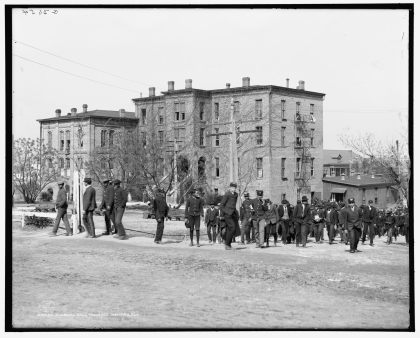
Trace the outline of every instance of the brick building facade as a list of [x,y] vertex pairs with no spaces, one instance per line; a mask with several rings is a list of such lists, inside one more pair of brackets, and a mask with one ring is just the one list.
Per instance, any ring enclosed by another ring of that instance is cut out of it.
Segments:
[[[199,170],[203,170],[207,188],[221,194],[225,192],[229,183],[229,135],[223,134],[229,131],[229,125],[223,123],[230,121],[230,107],[233,99],[234,115],[239,131],[255,131],[251,133],[241,133],[238,140],[239,177],[241,192],[248,190],[253,198],[256,189],[264,190],[264,195],[279,204],[284,197],[293,203],[305,193],[309,198],[317,196],[321,198],[322,191],[323,161],[323,102],[325,94],[304,90],[304,82],[300,81],[296,89],[271,85],[260,85],[250,86],[250,78],[243,78],[243,87],[231,88],[229,83],[224,89],[204,90],[192,88],[192,80],[186,80],[185,88],[176,90],[173,81],[168,81],[168,90],[156,96],[154,87],[149,89],[149,97],[134,98],[136,116],[139,121],[138,130],[147,143],[151,132],[156,134],[158,142],[166,146],[171,145],[176,140],[180,147],[179,155],[187,157],[195,175],[200,176]],[[302,145],[302,138],[306,138],[305,155],[301,155]],[[297,131],[296,116],[304,127]],[[304,168],[309,173],[302,184]]]

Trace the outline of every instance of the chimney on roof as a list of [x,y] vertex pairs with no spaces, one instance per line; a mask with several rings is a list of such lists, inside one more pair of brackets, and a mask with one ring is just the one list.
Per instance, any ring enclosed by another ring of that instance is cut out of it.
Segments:
[[149,90],[149,97],[154,97],[155,95],[155,87],[150,87]]
[[250,85],[250,78],[248,77],[243,77],[242,79],[243,85],[241,86],[245,87],[249,87]]
[[71,110],[71,114],[72,116],[76,116],[77,110],[76,108],[72,108]]
[[341,180],[345,180],[345,175],[343,172],[341,175]]
[[126,117],[125,116],[125,110],[124,109],[120,109],[119,112],[119,116],[122,118]]
[[142,98],[142,93],[140,93],[140,98]]
[[375,178],[375,175],[373,171],[371,177],[371,178]]
[[286,82],[286,87],[289,88],[289,80],[287,77]]
[[301,80],[299,82],[299,89],[301,90],[305,90],[305,82]]
[[357,179],[361,179],[361,174],[359,173],[355,174],[357,175]]
[[83,104],[82,109],[83,107],[83,113],[86,113],[87,111],[88,105],[87,104]]
[[185,89],[191,89],[192,87],[192,79],[186,79],[185,82]]
[[168,81],[168,91],[173,91],[174,89],[174,81]]
[[230,83],[226,83],[226,89],[230,89]]
[[62,110],[59,109],[55,110],[56,117],[61,117],[61,111]]

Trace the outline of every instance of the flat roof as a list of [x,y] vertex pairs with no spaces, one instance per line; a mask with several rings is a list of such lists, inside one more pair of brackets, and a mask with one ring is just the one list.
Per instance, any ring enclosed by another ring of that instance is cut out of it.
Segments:
[[383,179],[383,177],[377,176],[374,177],[376,178],[372,178],[371,175],[360,175],[361,179],[357,179],[357,175],[352,175],[354,176],[345,176],[345,180],[342,180],[341,177],[325,177],[321,180],[324,182],[333,183],[341,185],[358,186],[356,187],[363,186],[376,186],[381,185],[390,186],[394,184],[393,182],[388,182]]
[[[92,110],[94,111],[90,111],[82,113],[78,113],[74,116],[75,115],[63,115],[59,117],[55,117],[43,119],[38,119],[37,121],[43,122],[43,121],[66,120],[77,119],[81,119],[87,117],[93,117],[116,118],[123,118],[120,115],[119,111],[103,110]],[[126,110],[124,119],[129,119],[138,120],[138,118],[136,117],[134,112],[127,112]]]

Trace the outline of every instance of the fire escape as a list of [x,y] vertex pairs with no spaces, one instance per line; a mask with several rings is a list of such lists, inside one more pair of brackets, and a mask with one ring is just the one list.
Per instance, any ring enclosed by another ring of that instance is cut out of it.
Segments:
[[312,161],[311,150],[313,139],[312,130],[311,126],[315,121],[312,114],[310,115],[304,115],[300,114],[300,108],[298,104],[294,122],[294,150],[296,161],[296,168],[294,180],[296,186],[298,190],[298,198],[300,198],[304,195],[311,195],[311,187],[310,182],[312,175]]

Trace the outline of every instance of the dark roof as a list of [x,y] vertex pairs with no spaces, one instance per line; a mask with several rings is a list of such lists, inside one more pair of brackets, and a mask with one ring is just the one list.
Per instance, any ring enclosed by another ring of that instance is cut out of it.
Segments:
[[340,177],[324,177],[321,181],[326,182],[337,184],[355,186],[369,186],[386,185],[391,186],[392,183],[386,181],[381,177],[374,176],[376,177],[371,179],[371,175],[360,175],[361,179],[357,179],[357,175],[355,175],[348,177],[347,175],[343,181]]
[[[103,110],[92,110],[94,111],[89,111],[85,113],[77,113],[76,116],[68,115],[66,114],[59,117],[55,117],[43,119],[39,119],[36,121],[46,121],[61,120],[90,117],[90,116],[97,117],[109,117],[120,118],[119,113],[120,115],[119,111]],[[136,117],[134,112],[129,112],[125,111],[125,117],[123,118],[131,119],[135,119],[139,119]]]
[[[357,155],[354,153],[350,150],[325,150],[324,148],[323,153],[323,164],[338,164],[336,163],[343,164],[347,164]],[[341,162],[337,162],[337,158],[340,154],[341,158]]]

